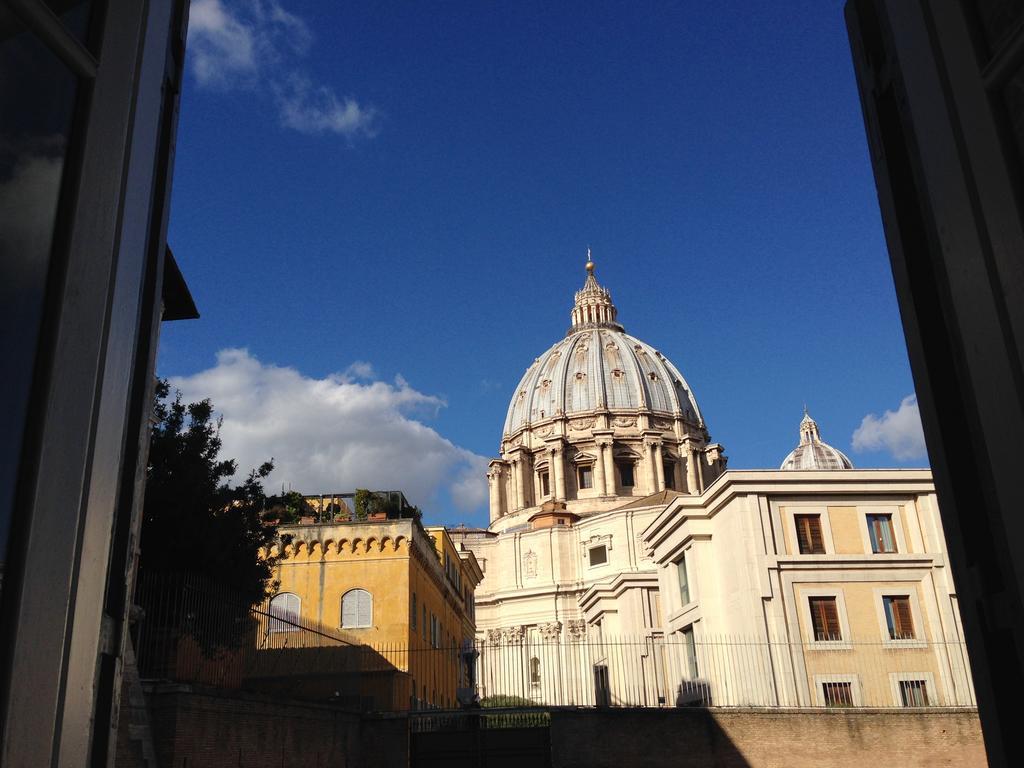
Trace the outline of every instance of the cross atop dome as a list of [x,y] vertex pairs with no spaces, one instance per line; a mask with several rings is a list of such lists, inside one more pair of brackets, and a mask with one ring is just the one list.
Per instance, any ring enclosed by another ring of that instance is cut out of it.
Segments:
[[579,330],[594,328],[610,328],[621,331],[624,327],[616,321],[618,311],[612,302],[610,291],[599,285],[594,275],[595,267],[590,249],[588,246],[586,267],[587,275],[583,288],[575,293],[574,307],[571,313],[572,325],[568,333],[571,334]]

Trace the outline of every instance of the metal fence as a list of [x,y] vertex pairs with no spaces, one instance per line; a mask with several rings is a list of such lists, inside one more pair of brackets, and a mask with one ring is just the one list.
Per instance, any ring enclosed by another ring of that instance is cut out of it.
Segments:
[[525,639],[511,643],[478,643],[478,689],[482,700],[500,705],[577,706],[855,707],[878,708],[913,706],[976,706],[964,643],[955,640],[923,641],[775,642],[726,637],[703,638],[696,641],[684,636],[655,636],[619,637],[579,642]]
[[355,633],[271,614],[268,604],[251,605],[226,590],[196,577],[139,574],[135,603],[142,609],[134,629],[139,671],[143,678],[261,691],[295,698],[329,701],[361,711],[452,709],[460,706],[510,708],[571,706],[838,707],[976,706],[965,645],[959,640],[832,641],[816,642],[759,641],[744,638],[647,635],[609,638],[533,637],[528,633],[499,642],[480,641],[460,647],[432,647],[427,643],[368,643]]

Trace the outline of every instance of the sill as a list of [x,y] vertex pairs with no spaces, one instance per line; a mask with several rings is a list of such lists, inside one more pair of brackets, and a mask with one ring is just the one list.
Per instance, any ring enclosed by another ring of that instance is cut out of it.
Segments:
[[833,641],[813,640],[804,645],[808,650],[817,651],[854,650],[851,642],[844,640]]
[[888,639],[883,639],[883,647],[887,649],[925,649],[929,647],[929,643],[925,640],[913,638],[915,639],[904,639],[900,640]]
[[668,624],[671,631],[675,631],[676,629],[695,622],[700,619],[699,601],[693,600],[675,611],[668,615]]

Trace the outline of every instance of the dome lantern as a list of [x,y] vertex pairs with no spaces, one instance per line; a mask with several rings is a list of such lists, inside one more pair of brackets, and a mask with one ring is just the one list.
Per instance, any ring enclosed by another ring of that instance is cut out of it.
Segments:
[[817,423],[810,417],[805,406],[804,415],[799,425],[800,441],[797,447],[785,458],[780,467],[783,470],[834,470],[853,469],[852,463],[848,457],[836,448],[822,441],[820,435]]
[[566,335],[572,334],[580,330],[592,328],[610,328],[622,332],[623,326],[616,321],[618,311],[612,302],[610,291],[599,285],[594,275],[595,266],[588,247],[586,269],[587,275],[583,288],[576,292],[574,306],[571,313],[572,324]]

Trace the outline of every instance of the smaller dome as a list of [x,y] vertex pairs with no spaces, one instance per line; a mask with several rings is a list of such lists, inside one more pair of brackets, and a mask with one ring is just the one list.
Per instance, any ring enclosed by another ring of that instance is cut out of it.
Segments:
[[783,470],[832,470],[853,469],[852,463],[848,457],[837,449],[821,440],[817,424],[809,415],[805,407],[804,416],[800,423],[800,443],[785,459],[779,468]]

